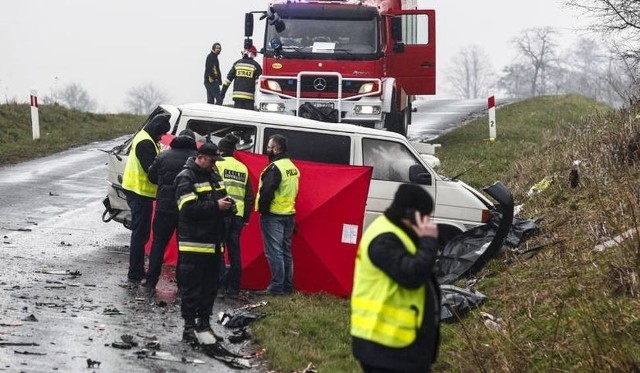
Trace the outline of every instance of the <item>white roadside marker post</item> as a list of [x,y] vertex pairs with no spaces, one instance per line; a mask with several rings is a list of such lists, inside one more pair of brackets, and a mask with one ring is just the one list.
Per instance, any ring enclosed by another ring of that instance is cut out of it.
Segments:
[[495,96],[490,96],[488,99],[488,107],[489,129],[489,140],[491,141],[495,141],[496,137],[496,128],[495,105]]
[[39,117],[38,107],[37,90],[31,90],[30,100],[31,112],[32,132],[33,140],[37,140],[40,138]]

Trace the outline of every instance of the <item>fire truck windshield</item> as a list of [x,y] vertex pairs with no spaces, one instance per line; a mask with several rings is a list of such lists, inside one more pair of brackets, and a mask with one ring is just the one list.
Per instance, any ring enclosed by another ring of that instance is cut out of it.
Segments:
[[284,20],[286,27],[283,32],[277,33],[274,26],[267,26],[266,37],[267,45],[265,45],[267,52],[275,52],[269,41],[275,38],[279,39],[282,46],[281,53],[283,57],[297,58],[305,56],[316,58],[328,55],[335,59],[370,56],[378,52],[378,31],[376,19],[303,19],[289,18]]

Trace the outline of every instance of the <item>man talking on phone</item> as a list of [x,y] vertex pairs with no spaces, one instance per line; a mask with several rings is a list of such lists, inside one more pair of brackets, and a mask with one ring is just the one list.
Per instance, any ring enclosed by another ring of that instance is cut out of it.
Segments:
[[438,249],[438,230],[430,215],[433,209],[433,201],[430,195],[418,185],[401,184],[390,207],[367,227],[360,242],[355,263],[354,282],[351,298],[351,329],[353,354],[365,373],[418,372],[428,372],[436,358],[439,342],[440,291],[433,272]]

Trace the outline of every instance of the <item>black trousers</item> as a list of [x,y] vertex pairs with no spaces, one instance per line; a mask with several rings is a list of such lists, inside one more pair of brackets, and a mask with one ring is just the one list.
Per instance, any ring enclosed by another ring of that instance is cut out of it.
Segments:
[[254,104],[254,100],[238,99],[234,99],[234,108],[238,108],[250,110],[255,110]]
[[179,256],[177,272],[178,282],[182,291],[181,304],[181,314],[184,319],[203,318],[209,318],[212,313],[213,304],[217,294],[221,255],[217,249],[216,254],[199,254],[195,253],[179,252]]
[[[149,255],[149,265],[147,273],[147,287],[155,287],[158,283],[161,272],[166,247],[174,232],[178,223],[178,214],[174,213],[156,210],[153,222],[153,239],[151,249]],[[177,244],[177,239],[175,243]]]

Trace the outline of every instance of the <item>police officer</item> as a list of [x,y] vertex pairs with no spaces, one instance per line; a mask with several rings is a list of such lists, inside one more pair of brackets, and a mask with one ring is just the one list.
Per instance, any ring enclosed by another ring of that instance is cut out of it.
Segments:
[[260,175],[259,190],[256,201],[256,209],[261,214],[260,221],[265,253],[271,272],[271,280],[267,289],[261,292],[272,295],[280,295],[292,293],[294,289],[293,278],[293,261],[291,247],[292,236],[295,224],[295,204],[298,192],[300,173],[287,154],[287,140],[283,135],[275,134],[269,138],[266,151],[270,162]]
[[233,93],[234,107],[243,109],[254,110],[255,94],[255,87],[257,79],[262,73],[262,67],[253,59],[257,56],[257,51],[256,47],[252,45],[249,49],[243,51],[243,57],[235,62],[229,72],[223,84],[222,93],[223,100],[230,83],[235,80],[233,88]]
[[239,138],[232,134],[228,134],[218,142],[218,148],[224,160],[215,164],[223,180],[228,195],[235,200],[237,210],[236,214],[227,218],[227,237],[225,243],[225,247],[229,260],[230,268],[226,276],[222,276],[222,281],[219,296],[235,299],[239,296],[242,270],[241,257],[240,238],[243,227],[249,222],[250,214],[254,202],[253,189],[249,177],[247,166],[233,157]]
[[144,263],[144,247],[149,238],[151,227],[153,200],[156,196],[157,187],[148,178],[148,170],[160,150],[158,143],[164,133],[169,132],[170,126],[168,118],[163,115],[157,115],[148,122],[133,138],[123,176],[122,186],[125,192],[127,203],[131,211],[131,233],[128,277],[129,281],[138,282],[142,281],[145,276]]
[[181,305],[181,314],[184,320],[183,341],[190,343],[199,343],[205,345],[211,345],[216,343],[215,335],[210,325],[210,318],[217,291],[219,271],[225,232],[224,219],[232,205],[224,189],[220,176],[215,171],[215,162],[223,160],[215,144],[205,143],[200,147],[196,156],[188,159],[183,169],[176,177],[176,199],[179,213],[178,228],[178,243],[179,255],[177,272],[178,282],[182,292]]
[[363,235],[357,252],[351,301],[351,329],[353,354],[360,364],[364,372],[428,372],[436,357],[439,338],[440,292],[433,270],[438,248],[438,228],[429,215],[433,208],[433,201],[427,192],[418,185],[401,184],[390,207],[367,228]]

